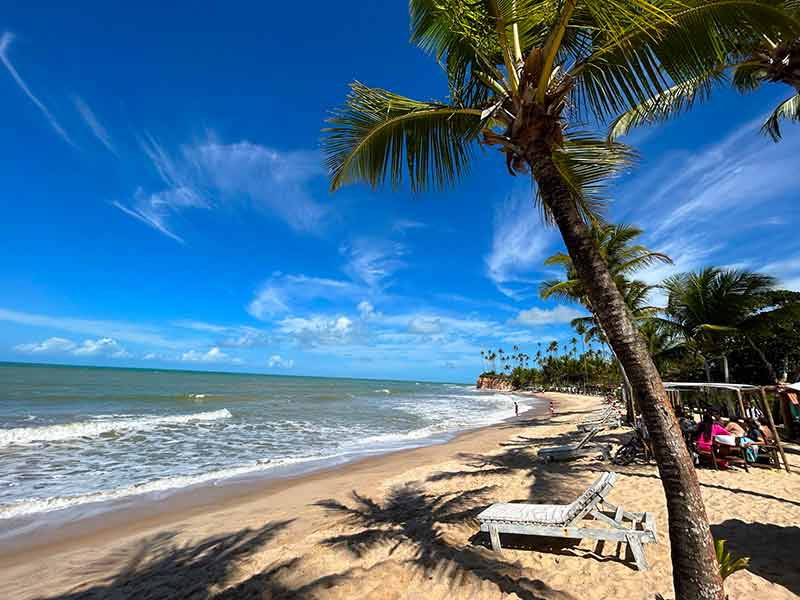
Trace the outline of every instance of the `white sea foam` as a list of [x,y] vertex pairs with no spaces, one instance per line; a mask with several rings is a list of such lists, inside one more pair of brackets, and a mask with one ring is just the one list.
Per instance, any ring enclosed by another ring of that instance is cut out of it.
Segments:
[[264,460],[253,464],[216,470],[200,474],[168,477],[145,483],[130,485],[111,490],[78,495],[18,501],[0,506],[0,520],[14,518],[73,507],[91,503],[105,502],[122,499],[133,496],[158,493],[204,483],[219,481],[286,466],[314,461],[321,461],[336,458],[334,455],[315,456]]
[[103,434],[122,431],[146,429],[168,425],[176,425],[194,422],[211,421],[230,418],[232,414],[226,409],[182,415],[172,415],[156,417],[120,417],[112,415],[88,421],[30,428],[22,428],[0,429],[0,447],[12,445],[21,445],[39,442],[49,442],[88,437],[96,437]]
[[392,392],[388,389],[383,388],[385,389],[380,389],[373,391],[376,393],[392,394],[390,393]]

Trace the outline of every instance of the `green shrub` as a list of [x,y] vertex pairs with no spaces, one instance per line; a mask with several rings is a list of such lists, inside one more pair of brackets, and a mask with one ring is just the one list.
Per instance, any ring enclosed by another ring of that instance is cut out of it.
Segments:
[[726,540],[715,540],[715,547],[716,555],[719,566],[720,575],[723,581],[732,574],[742,569],[746,569],[749,564],[750,558],[744,557],[734,558],[725,548]]

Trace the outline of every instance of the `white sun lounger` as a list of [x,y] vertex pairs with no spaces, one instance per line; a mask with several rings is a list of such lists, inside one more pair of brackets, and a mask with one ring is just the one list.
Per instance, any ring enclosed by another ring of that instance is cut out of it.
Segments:
[[570,460],[599,453],[603,454],[606,459],[610,456],[611,446],[605,444],[597,445],[590,442],[605,427],[599,426],[589,431],[577,444],[571,444],[554,447],[543,448],[538,451],[538,457],[545,462],[564,460]]
[[618,410],[612,405],[601,411],[590,415],[581,421],[577,426],[579,431],[588,431],[598,426],[602,426],[612,428],[616,428],[620,426],[622,422],[622,417]]
[[[617,478],[616,473],[607,472],[597,479],[584,493],[569,505],[515,504],[500,503],[492,505],[477,516],[481,531],[489,532],[492,548],[501,552],[500,533],[559,538],[596,540],[600,547],[605,540],[620,543],[623,557],[625,545],[629,546],[638,570],[646,570],[648,566],[643,545],[657,542],[653,513],[631,513],[606,501],[606,496],[610,493]],[[580,526],[583,519],[592,519],[591,526]]]

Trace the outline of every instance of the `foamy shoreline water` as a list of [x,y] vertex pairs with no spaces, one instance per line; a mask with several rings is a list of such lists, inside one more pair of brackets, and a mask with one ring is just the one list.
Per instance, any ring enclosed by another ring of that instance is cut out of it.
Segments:
[[[367,456],[447,441],[459,432],[498,422],[513,415],[513,397],[509,393],[480,392],[467,385],[290,378],[223,378],[211,385],[206,373],[204,382],[192,381],[194,388],[208,391],[170,394],[162,388],[186,387],[186,381],[153,380],[143,387],[139,380],[135,396],[127,385],[116,391],[101,388],[98,399],[75,401],[75,390],[69,389],[70,402],[63,403],[63,393],[45,402],[33,400],[11,412],[6,404],[0,412],[0,459],[11,466],[11,475],[0,475],[0,520],[35,519],[37,514],[83,507],[94,509],[135,497],[161,496],[194,486],[219,485],[244,479],[283,476],[327,467]],[[537,403],[532,397],[516,397],[523,411]],[[83,386],[97,374],[83,373]],[[96,408],[109,409],[92,414]]]

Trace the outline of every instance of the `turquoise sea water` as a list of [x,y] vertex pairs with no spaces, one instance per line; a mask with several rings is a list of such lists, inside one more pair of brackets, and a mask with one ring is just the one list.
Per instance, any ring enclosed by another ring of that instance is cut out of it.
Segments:
[[[122,369],[0,364],[0,520],[147,493],[178,489],[203,482],[218,482],[235,477],[268,474],[289,466],[348,460],[359,456],[443,440],[456,431],[492,423],[513,415],[513,399],[509,394],[477,391],[472,386],[453,384]],[[533,405],[534,399],[518,399],[521,410]]]

